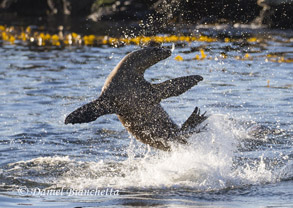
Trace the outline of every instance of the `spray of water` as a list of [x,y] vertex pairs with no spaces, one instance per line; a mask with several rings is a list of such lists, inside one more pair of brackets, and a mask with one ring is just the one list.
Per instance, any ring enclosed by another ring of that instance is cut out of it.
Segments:
[[285,178],[292,177],[292,163],[288,163],[277,170],[267,165],[264,160],[261,154],[257,155],[258,159],[254,163],[244,162],[238,158],[244,157],[240,150],[242,139],[249,137],[246,130],[234,121],[223,115],[212,115],[206,121],[208,124],[207,129],[200,133],[190,136],[188,146],[176,146],[172,152],[154,151],[142,144],[138,143],[132,139],[128,148],[126,151],[128,155],[127,159],[123,161],[110,161],[98,160],[98,162],[86,162],[73,160],[67,157],[42,157],[27,161],[21,161],[10,165],[6,171],[10,176],[25,177],[30,174],[30,180],[41,183],[47,183],[53,187],[64,187],[78,189],[82,190],[100,187],[111,187],[120,189],[139,188],[139,189],[179,187],[190,188],[195,191],[207,191],[241,187],[251,185],[276,182]]
[[92,177],[86,177],[80,176],[80,172],[75,170],[68,172],[59,179],[59,186],[68,186],[79,189],[90,188],[94,188],[97,186],[110,186],[118,188],[152,188],[175,187],[186,187],[201,191],[218,190],[228,188],[239,187],[251,184],[255,184],[273,182],[279,179],[279,173],[267,167],[262,159],[256,164],[252,166],[249,164],[238,164],[237,157],[240,154],[238,149],[242,139],[248,136],[244,129],[226,116],[220,115],[213,115],[207,120],[208,128],[201,133],[192,135],[189,139],[190,145],[186,146],[180,146],[170,153],[160,151],[153,152],[146,148],[143,154],[141,148],[137,148],[133,139],[128,150],[128,159],[122,162],[118,163],[114,161],[110,162],[105,162],[93,163],[89,165],[87,170],[82,170],[82,172],[88,171]]

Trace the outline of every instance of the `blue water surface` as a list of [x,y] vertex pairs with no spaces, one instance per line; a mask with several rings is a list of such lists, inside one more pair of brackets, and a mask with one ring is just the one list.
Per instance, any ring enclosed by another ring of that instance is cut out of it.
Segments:
[[[291,32],[279,34],[275,32],[268,36],[263,36],[261,42],[242,44],[221,41],[213,42],[194,42],[184,46],[176,45],[171,57],[148,69],[144,77],[153,84],[181,76],[197,74],[203,76],[204,80],[183,95],[165,100],[161,104],[179,126],[186,120],[197,105],[209,115],[206,131],[191,136],[189,147],[182,147],[170,153],[154,150],[135,140],[124,128],[115,115],[105,115],[91,123],[76,125],[64,125],[66,115],[82,105],[98,97],[106,78],[118,62],[128,53],[140,47],[131,45],[118,48],[108,46],[98,47],[68,47],[61,49],[55,48],[29,47],[25,45],[2,43],[0,47],[0,123],[0,207],[133,207],[137,206],[180,207],[293,207],[293,123],[293,63],[274,60],[267,55],[276,53],[288,60],[293,58],[293,37]],[[120,191],[118,195],[89,195],[87,190],[106,190],[107,188]],[[208,57],[202,60],[193,59],[202,47]],[[64,190],[63,195],[54,194],[48,190]],[[68,195],[70,190],[83,191],[78,194]],[[183,62],[173,59],[178,55],[182,56]],[[171,43],[164,46],[171,47]]]

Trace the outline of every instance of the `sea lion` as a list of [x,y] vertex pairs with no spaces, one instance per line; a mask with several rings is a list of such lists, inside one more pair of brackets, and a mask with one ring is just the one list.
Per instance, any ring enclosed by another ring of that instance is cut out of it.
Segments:
[[77,109],[67,116],[65,120],[65,124],[69,124],[82,123],[94,121],[99,117],[106,114],[117,114],[119,119],[126,129],[138,140],[153,147],[163,150],[170,150],[170,142],[182,143],[183,144],[187,143],[183,135],[187,133],[193,128],[207,118],[204,114],[201,116],[197,107],[186,122],[179,128],[172,120],[160,104],[161,100],[173,96],[177,96],[185,92],[204,79],[198,75],[187,76],[173,79],[157,84],[151,84],[144,79],[144,73],[146,69],[171,55],[171,50],[160,47],[146,47],[130,53],[124,57],[112,71],[106,80],[99,98]]

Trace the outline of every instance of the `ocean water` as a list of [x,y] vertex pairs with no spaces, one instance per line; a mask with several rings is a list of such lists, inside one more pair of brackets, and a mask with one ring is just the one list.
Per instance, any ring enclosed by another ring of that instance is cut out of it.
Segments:
[[[105,115],[91,123],[76,125],[64,125],[66,115],[82,105],[98,97],[107,76],[118,62],[128,53],[140,47],[131,45],[117,48],[108,46],[98,47],[67,47],[63,49],[54,48],[30,47],[21,44],[11,45],[6,43],[0,45],[0,123],[0,207],[136,207],[140,206],[175,207],[293,207],[293,73],[293,43],[291,31],[280,33],[276,31],[270,34],[260,35],[261,41],[240,43],[219,41],[215,42],[194,42],[184,45],[176,45],[171,57],[157,64],[146,71],[145,78],[153,84],[181,76],[197,74],[203,76],[204,80],[182,95],[164,100],[162,105],[178,125],[182,124],[189,116],[196,106],[200,107],[202,112],[207,111],[208,118],[205,122],[206,128],[201,132],[190,136],[188,146],[179,146],[169,153],[155,150],[135,140],[124,128],[115,115]],[[195,55],[201,55],[199,48],[204,48],[206,59],[194,60]],[[178,55],[182,57],[183,61],[174,60]]]

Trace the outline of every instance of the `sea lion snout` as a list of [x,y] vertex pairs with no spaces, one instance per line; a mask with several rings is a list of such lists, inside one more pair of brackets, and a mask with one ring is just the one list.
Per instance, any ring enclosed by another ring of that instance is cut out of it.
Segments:
[[194,75],[194,76],[198,81],[202,81],[203,79],[203,77],[199,75]]

